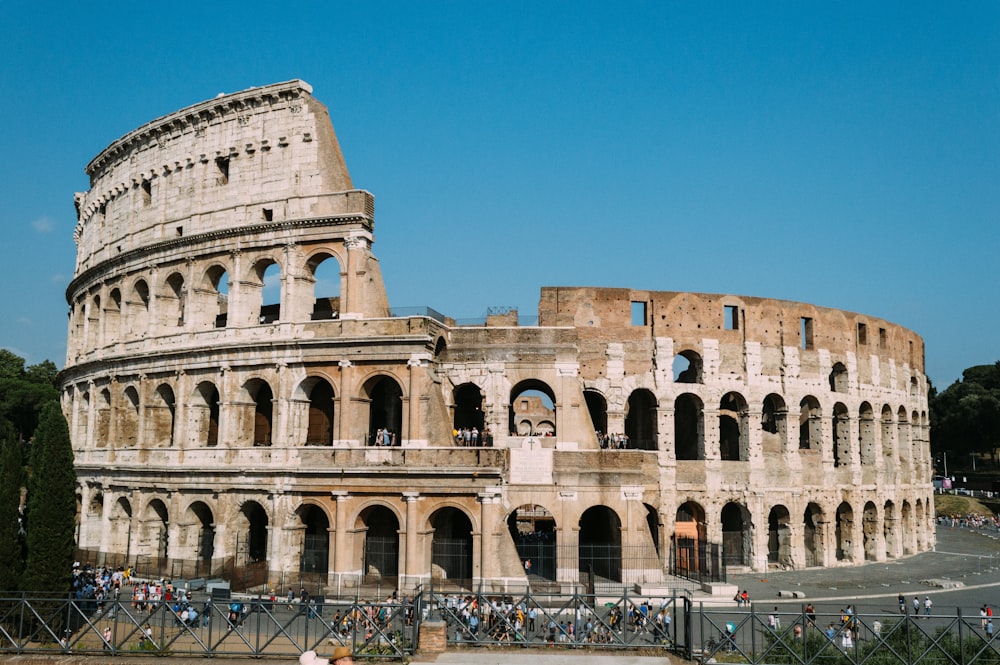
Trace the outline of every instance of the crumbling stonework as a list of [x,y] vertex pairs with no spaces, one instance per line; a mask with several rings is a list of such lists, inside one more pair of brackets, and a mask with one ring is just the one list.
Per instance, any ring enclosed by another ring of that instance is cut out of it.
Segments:
[[[658,584],[679,560],[698,566],[697,547],[720,544],[727,565],[762,571],[769,566],[827,566],[898,557],[933,546],[926,382],[921,337],[882,319],[800,303],[739,296],[600,288],[542,288],[537,326],[518,326],[516,312],[492,316],[480,326],[461,325],[435,312],[393,316],[373,250],[374,198],[353,187],[326,110],[303,81],[292,81],[219,97],[158,119],[118,139],[87,166],[91,190],[77,196],[77,268],[67,292],[70,314],[66,368],[61,375],[64,408],[71,425],[80,489],[80,548],[97,558],[112,555],[217,564],[234,557],[265,562],[271,575],[312,571],[333,587],[389,578],[407,589],[436,576],[496,589],[526,582],[523,560],[533,558],[532,578],[569,588],[595,576],[616,583]],[[340,277],[335,292],[322,292],[316,271],[326,263]],[[468,427],[480,434],[477,445],[460,444],[453,433]]]

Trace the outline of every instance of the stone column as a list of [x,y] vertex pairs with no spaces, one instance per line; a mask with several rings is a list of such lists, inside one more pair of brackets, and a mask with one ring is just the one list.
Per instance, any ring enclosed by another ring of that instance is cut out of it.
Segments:
[[477,495],[480,506],[481,537],[480,542],[480,580],[487,582],[499,577],[498,554],[499,546],[496,533],[497,510],[500,499],[499,488],[489,488]]
[[346,502],[349,497],[348,491],[336,490],[331,492],[334,503],[334,526],[331,535],[330,549],[333,555],[332,570],[336,577],[342,576],[348,569],[351,557],[347,547],[347,513]]
[[337,438],[341,445],[354,443],[351,429],[352,425],[353,381],[353,364],[348,360],[342,360],[338,363],[341,373],[340,388],[338,400],[338,406],[336,410],[339,414],[339,428],[337,434]]
[[346,238],[342,241],[347,251],[346,272],[342,280],[341,297],[341,319],[359,319],[364,317],[361,308],[363,304],[363,287],[362,280],[357,279],[358,274],[361,270],[365,252],[367,248],[367,238],[355,236]]
[[425,373],[426,362],[430,360],[429,354],[412,354],[407,363],[409,372],[407,432],[405,438],[400,432],[401,444],[404,440],[411,446],[426,446],[428,441],[427,437],[423,436],[422,425],[422,379]]
[[420,498],[418,492],[403,492],[402,496],[406,505],[404,559],[403,571],[404,577],[403,586],[414,587],[419,583],[422,571],[419,553],[418,515],[417,504]]

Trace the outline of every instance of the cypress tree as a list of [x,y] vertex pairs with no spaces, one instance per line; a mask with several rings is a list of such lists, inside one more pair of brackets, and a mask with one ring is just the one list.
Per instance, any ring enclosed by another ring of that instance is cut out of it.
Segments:
[[19,582],[23,564],[23,542],[19,535],[19,511],[23,472],[21,447],[13,433],[12,428],[0,426],[0,596],[10,595],[19,590]]
[[26,518],[27,526],[27,555],[22,583],[23,591],[61,595],[68,591],[75,550],[76,492],[76,479],[68,426],[57,402],[50,402],[43,407],[35,434],[31,459],[32,467],[28,487]]

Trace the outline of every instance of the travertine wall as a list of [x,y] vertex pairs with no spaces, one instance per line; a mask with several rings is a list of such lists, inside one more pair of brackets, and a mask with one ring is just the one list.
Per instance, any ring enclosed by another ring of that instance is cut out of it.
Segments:
[[[533,557],[535,581],[570,587],[584,582],[587,568],[611,583],[659,584],[670,569],[674,534],[720,545],[728,565],[763,571],[769,566],[825,566],[902,556],[933,546],[926,382],[920,336],[880,319],[806,304],[738,296],[573,287],[541,289],[538,326],[520,327],[514,314],[469,327],[434,313],[392,317],[373,246],[374,197],[352,186],[326,110],[300,80],[219,97],[155,120],[113,143],[87,166],[92,190],[78,196],[78,269],[66,293],[70,311],[67,363],[61,377],[81,485],[80,547],[96,557],[117,554],[174,562],[266,559],[271,575],[315,571],[330,585],[352,586],[380,575],[408,588],[433,576],[499,587],[526,582],[522,560]],[[491,435],[472,447],[458,446],[451,432],[466,427]],[[319,291],[318,267],[334,266],[340,282],[334,293]],[[529,521],[539,530],[530,540],[516,527]]]

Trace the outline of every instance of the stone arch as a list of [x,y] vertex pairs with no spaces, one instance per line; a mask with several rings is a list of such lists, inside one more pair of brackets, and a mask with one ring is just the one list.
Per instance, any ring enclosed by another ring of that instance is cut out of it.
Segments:
[[913,532],[913,537],[916,541],[915,545],[919,552],[926,549],[927,543],[926,533],[927,527],[925,520],[924,509],[924,503],[918,498],[914,505],[915,522],[916,522]]
[[[87,440],[90,425],[89,420],[91,406],[90,391],[77,391],[74,400],[74,407],[76,422],[76,433],[74,438],[78,447],[85,447]],[[70,420],[70,424],[74,421]]]
[[[510,394],[509,421],[510,432],[515,435],[524,436],[538,435],[542,434],[540,426],[543,422],[548,423],[552,429],[544,434],[557,435],[554,424],[557,418],[557,407],[555,393],[548,384],[541,380],[532,378],[520,381],[512,387]],[[525,423],[531,428],[525,433]]]
[[675,514],[673,541],[673,561],[675,574],[688,574],[696,572],[705,572],[708,566],[707,561],[707,539],[706,516],[704,508],[695,501],[687,501],[678,507]]
[[909,422],[905,406],[901,405],[898,409],[897,416],[897,458],[900,465],[908,461],[910,457],[910,429]]
[[607,408],[607,401],[604,395],[596,389],[589,388],[583,390],[586,405],[591,419],[592,426],[599,439],[604,435],[608,434],[607,429],[608,425]]
[[153,498],[147,503],[140,519],[140,542],[146,544],[144,548],[150,556],[161,562],[165,561],[168,556],[169,546],[169,529],[170,525],[168,509],[163,500],[159,498]]
[[206,270],[203,282],[202,289],[205,295],[204,305],[211,327],[218,328],[224,328],[228,325],[229,276],[227,268],[221,264],[214,264]]
[[836,402],[833,408],[832,426],[833,444],[833,458],[835,467],[850,465],[852,460],[850,429],[850,418],[847,406],[840,402]]
[[895,502],[888,500],[884,503],[883,512],[883,536],[885,544],[885,553],[888,558],[893,558],[899,555],[903,550],[903,542],[906,536],[900,531],[901,523],[897,514]]
[[110,436],[110,429],[112,413],[111,391],[105,387],[98,391],[96,396],[95,431],[94,441],[96,446],[101,448],[107,447]]
[[111,508],[108,529],[108,545],[111,552],[125,553],[127,559],[132,553],[132,523],[133,509],[131,503],[125,496],[117,498]]
[[463,509],[451,506],[443,506],[434,511],[428,518],[429,529],[432,530],[431,549],[432,578],[453,580],[471,583],[472,576],[473,546],[472,534],[473,526],[471,518]]
[[579,557],[578,564],[581,577],[600,577],[613,582],[622,582],[622,546],[621,521],[616,511],[604,505],[597,505],[587,508],[582,514],[579,521]]
[[310,256],[306,261],[306,265],[313,280],[313,292],[312,307],[310,315],[310,320],[327,320],[339,318],[342,299],[341,292],[342,284],[341,277],[343,272],[341,258],[328,251],[320,251]]
[[281,283],[283,275],[283,271],[279,262],[272,258],[266,257],[257,260],[250,268],[247,280],[242,286],[244,300],[247,305],[247,311],[254,313],[256,319],[251,323],[260,324],[268,324],[281,320]]
[[[403,392],[399,382],[394,378],[386,374],[377,374],[372,376],[363,383],[362,388],[363,395],[369,405],[368,412],[367,439],[368,445],[385,445],[388,438],[388,445],[401,445],[402,413],[402,402]],[[377,436],[380,430],[383,432],[383,439],[379,441]],[[388,429],[388,436],[384,435]]]
[[118,341],[120,337],[122,297],[120,289],[116,287],[109,292],[108,297],[104,304],[104,309],[102,315],[104,319],[103,330],[106,344]]
[[481,434],[485,427],[485,414],[483,410],[483,403],[484,397],[481,387],[474,383],[468,382],[455,387],[453,395],[454,405],[453,428],[461,432],[464,428],[475,429]]
[[748,411],[747,402],[739,392],[728,392],[722,398],[719,405],[718,428],[720,447],[720,459],[726,461],[749,461],[748,426]]
[[837,507],[836,516],[835,536],[837,545],[836,552],[836,559],[839,561],[853,561],[854,557],[854,521],[853,510],[849,503],[845,501]]
[[762,441],[763,451],[767,453],[783,453],[787,444],[787,407],[785,401],[781,395],[771,393],[766,396],[762,403],[761,428],[763,432]]
[[329,517],[324,509],[312,503],[304,503],[295,511],[303,527],[300,562],[300,570],[305,573],[326,575],[329,569],[330,549],[330,522]]
[[862,530],[864,553],[865,560],[874,561],[879,559],[879,535],[881,534],[883,525],[879,517],[877,506],[870,501],[864,505],[862,524]]
[[158,308],[162,325],[166,328],[176,328],[184,325],[185,301],[184,303],[186,293],[184,276],[176,271],[169,274],[165,281],[158,297]]
[[848,371],[845,365],[840,362],[835,362],[829,375],[830,392],[845,393],[848,391],[849,383],[849,378]]
[[266,509],[257,500],[247,500],[240,504],[236,517],[236,552],[245,554],[244,560],[238,563],[248,563],[268,560],[269,517]]
[[628,438],[628,448],[644,450],[658,450],[657,399],[651,391],[644,388],[634,390],[630,395],[626,403],[625,426],[625,433]]
[[870,466],[876,464],[877,454],[875,436],[876,429],[873,410],[871,405],[866,401],[861,403],[858,414],[859,422],[859,445],[860,463],[864,466]]
[[308,402],[305,444],[328,446],[333,445],[333,438],[336,396],[333,386],[325,378],[316,376],[309,376],[299,386],[300,393]]
[[752,566],[753,554],[753,545],[752,541],[753,527],[750,514],[745,506],[736,502],[728,502],[722,509],[720,516],[723,540],[722,545],[723,550],[722,554],[724,564],[728,566]]
[[693,383],[698,384],[703,383],[703,363],[702,356],[697,352],[691,349],[687,349],[681,351],[675,355],[672,368],[675,383]]
[[803,516],[803,534],[805,563],[805,567],[819,566],[823,564],[825,547],[823,530],[822,525],[824,521],[822,507],[813,501],[807,504]]
[[675,455],[677,460],[705,460],[704,409],[702,399],[693,393],[684,393],[676,398],[675,403],[674,423],[675,429]]
[[362,508],[355,523],[355,530],[362,534],[359,559],[362,563],[363,575],[368,583],[397,578],[399,573],[400,547],[400,522],[399,517],[394,510],[380,503],[375,503]]
[[793,566],[792,553],[791,520],[789,511],[786,506],[779,504],[771,508],[768,518],[768,562],[789,567]]
[[190,437],[192,445],[213,447],[218,445],[219,439],[220,405],[221,400],[219,390],[212,381],[202,381],[195,387],[187,406]]
[[241,403],[239,407],[241,419],[241,440],[245,442],[249,441],[255,447],[272,445],[272,437],[274,394],[268,382],[260,378],[251,378],[242,387]]
[[508,530],[517,550],[518,556],[523,566],[524,562],[531,560],[530,576],[555,581],[557,570],[557,525],[553,514],[543,506],[535,504],[523,504],[510,512],[507,518]]
[[145,336],[149,329],[149,318],[150,290],[146,281],[140,278],[136,280],[132,286],[127,303],[127,317],[129,325],[130,337],[138,337]]
[[137,389],[130,385],[124,388],[122,394],[122,407],[118,409],[119,421],[117,429],[119,434],[118,439],[123,442],[126,447],[133,447],[137,445],[138,441],[139,415],[139,397]]
[[658,510],[650,504],[644,503],[643,505],[646,511],[646,524],[658,559],[660,555],[660,531],[662,526]]
[[195,501],[190,504],[185,512],[185,520],[186,532],[182,537],[186,542],[187,558],[197,560],[199,571],[206,569],[210,570],[215,551],[215,528],[213,510],[204,501]]
[[169,447],[173,445],[174,441],[176,402],[172,387],[166,383],[162,383],[154,390],[152,403],[147,407],[146,414],[147,428],[145,432],[145,438],[151,447]]
[[87,351],[96,349],[100,344],[100,333],[101,299],[99,294],[95,294],[92,298],[88,309],[87,318],[87,338],[85,342]]
[[811,395],[803,398],[800,403],[799,430],[799,450],[821,450],[822,440],[822,410],[817,399]]

